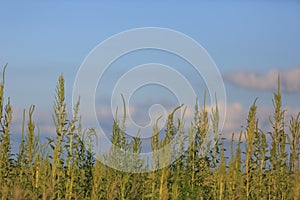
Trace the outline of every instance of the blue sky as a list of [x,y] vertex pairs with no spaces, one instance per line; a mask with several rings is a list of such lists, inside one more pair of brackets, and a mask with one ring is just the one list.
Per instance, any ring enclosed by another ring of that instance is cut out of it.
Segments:
[[[20,116],[19,111],[25,108],[29,108],[30,104],[35,104],[37,109],[36,117],[39,124],[47,130],[47,124],[50,118],[56,81],[61,72],[65,75],[67,90],[67,101],[71,106],[72,87],[77,71],[84,59],[94,47],[104,40],[113,35],[129,29],[143,27],[161,27],[177,30],[191,37],[201,44],[211,56],[224,76],[228,103],[229,124],[226,131],[237,130],[238,124],[246,121],[246,111],[256,96],[260,97],[258,104],[262,106],[261,113],[271,110],[271,100],[274,89],[271,85],[274,75],[271,71],[277,69],[283,73],[287,91],[284,97],[284,106],[292,109],[293,113],[299,112],[300,88],[298,78],[290,76],[299,74],[300,60],[300,1],[225,1],[204,2],[192,1],[187,2],[163,1],[116,1],[112,3],[108,1],[66,1],[1,1],[0,24],[0,67],[8,63],[6,87],[6,95],[11,96],[13,105],[15,109],[15,124],[18,124]],[[241,84],[239,77],[243,78],[248,84]],[[259,83],[253,86],[253,82]],[[259,87],[265,83],[264,87]]]

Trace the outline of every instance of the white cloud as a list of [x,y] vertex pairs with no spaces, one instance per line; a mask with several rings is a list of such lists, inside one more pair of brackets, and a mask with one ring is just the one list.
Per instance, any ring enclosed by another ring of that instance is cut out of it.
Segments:
[[296,92],[300,92],[300,68],[295,68],[285,71],[280,71],[277,69],[273,69],[269,70],[266,74],[260,74],[253,72],[242,71],[238,71],[226,74],[224,77],[225,79],[238,86],[250,89],[267,90],[275,90],[277,87],[278,74],[280,74],[281,86],[282,91],[293,93]]
[[246,119],[247,115],[247,111],[246,108],[244,108],[242,104],[238,102],[233,102],[235,103],[229,104],[227,105],[227,109],[225,122],[223,130],[223,136],[226,138],[230,138],[233,131],[237,136],[237,133],[239,133],[243,124],[245,124]]
[[[55,127],[52,118],[52,113],[50,112],[35,110],[33,114],[33,121],[35,125],[35,129],[36,135],[38,132],[38,128],[39,130],[41,135],[44,135],[51,136],[55,135]],[[15,136],[21,135],[22,131],[23,113],[24,109],[22,109],[18,107],[14,107],[13,110],[13,114],[11,131]],[[27,130],[27,126],[29,118],[28,109],[25,109],[25,134]]]
[[[248,107],[244,107],[240,102],[236,102],[227,105],[227,109],[226,118],[224,126],[222,133],[222,136],[225,138],[230,139],[233,132],[235,133],[235,139],[238,139],[240,131],[245,131],[247,124],[247,119],[250,106]],[[256,117],[258,120],[258,127],[265,133],[272,131],[272,126],[270,120],[273,121],[274,112],[274,108],[270,105],[261,105],[257,106],[257,113]],[[288,129],[289,121],[293,115],[295,118],[300,111],[300,108],[294,107],[286,107],[282,108],[282,109],[286,110],[285,114],[286,130],[287,134],[289,131]]]
[[[239,133],[245,130],[245,126],[247,125],[247,117],[249,109],[251,105],[245,106],[240,102],[234,102],[232,103],[228,103],[227,106],[226,118],[222,132],[222,137],[229,139],[231,138],[231,135],[234,131],[236,139],[239,137]],[[51,111],[48,112],[44,111],[40,111],[36,110],[33,115],[34,121],[39,128],[42,136],[55,136],[55,128],[52,120]],[[269,117],[273,115],[275,109],[270,105],[259,105],[257,111],[257,117],[259,120],[259,127],[265,132],[271,131],[271,125],[269,119]],[[141,104],[139,105],[133,105],[128,107],[128,112],[132,115],[133,119],[137,119],[139,124],[148,124],[150,118],[148,118],[148,111],[145,106]],[[104,130],[110,132],[113,125],[113,121],[111,109],[112,108],[103,106],[97,113],[100,124]],[[18,108],[14,110],[14,114],[13,119],[12,130],[12,134],[21,133],[22,118],[22,114],[23,110]],[[288,122],[291,115],[296,116],[300,110],[299,108],[291,107],[286,107],[286,121]],[[185,120],[192,119],[194,115],[193,110],[188,110],[185,114]],[[135,124],[127,123],[129,131],[132,128],[137,131],[138,129]],[[167,114],[172,112],[173,108],[167,106],[166,110]],[[154,120],[160,116],[155,112],[151,114]],[[181,117],[182,112],[184,108],[182,110],[177,112],[175,118]],[[123,112],[121,108],[118,117],[121,121]],[[25,126],[27,126],[28,114],[28,109],[26,112],[26,122]],[[212,112],[211,111],[212,106],[207,105],[208,112]],[[219,106],[220,113],[223,108]],[[186,129],[190,124],[186,123]],[[141,113],[140,110],[146,111]],[[152,131],[152,127],[148,130]],[[164,116],[165,118],[168,116]]]

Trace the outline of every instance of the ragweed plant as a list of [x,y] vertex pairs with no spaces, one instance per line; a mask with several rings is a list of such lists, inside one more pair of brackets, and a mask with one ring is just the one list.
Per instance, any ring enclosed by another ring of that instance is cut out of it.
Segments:
[[[153,128],[151,141],[152,161],[143,160],[140,156],[143,151],[142,139],[138,135],[130,138],[126,136],[126,106],[123,98],[123,118],[112,120],[111,141],[116,148],[111,148],[108,154],[104,155],[95,153],[95,146],[97,139],[95,129],[91,128],[83,129],[81,125],[81,119],[79,115],[80,103],[79,99],[73,110],[72,115],[68,115],[65,97],[65,82],[62,74],[58,80],[53,108],[54,112],[53,119],[55,130],[46,143],[41,141],[38,120],[34,118],[35,106],[30,106],[29,110],[23,112],[23,118],[20,133],[11,132],[11,124],[13,117],[12,106],[9,98],[4,97],[4,85],[5,65],[0,88],[0,199],[44,199],[113,199],[160,199],[164,200],[173,199],[273,199],[300,199],[300,113],[291,117],[289,121],[286,117],[286,111],[283,107],[279,79],[278,88],[273,97],[274,113],[270,113],[270,122],[272,130],[269,134],[260,128],[260,120],[256,114],[259,108],[256,104],[256,99],[249,109],[246,128],[237,133],[233,133],[230,138],[219,130],[219,114],[217,105],[210,113],[205,102],[201,107],[196,100],[194,119],[191,124],[185,124],[185,116],[176,119],[174,113],[185,106],[176,107],[169,115],[163,131],[158,128],[159,117]],[[12,140],[10,136],[20,134],[19,148],[16,153],[12,151]],[[129,172],[119,171],[103,164],[102,159],[113,164],[117,164],[118,169],[126,169],[133,168],[135,172]],[[209,133],[213,134],[213,141],[209,142]],[[172,156],[179,157],[174,162]],[[226,158],[227,149],[231,151]],[[184,149],[184,144],[188,144],[188,148]],[[148,169],[149,173],[140,173]],[[239,139],[235,140],[237,134]]]

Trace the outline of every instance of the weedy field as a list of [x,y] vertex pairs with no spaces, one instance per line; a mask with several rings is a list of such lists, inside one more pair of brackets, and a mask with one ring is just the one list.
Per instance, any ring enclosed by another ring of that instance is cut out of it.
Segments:
[[[278,81],[278,91],[274,93],[273,103],[274,107],[274,113],[270,114],[271,132],[265,132],[258,127],[257,108],[255,100],[248,113],[247,126],[239,133],[234,133],[240,136],[238,142],[232,138],[229,158],[225,157],[224,141],[218,127],[218,106],[209,114],[205,105],[201,108],[195,104],[194,121],[190,126],[189,132],[196,137],[187,137],[188,150],[184,151],[182,156],[167,167],[148,173],[130,173],[118,171],[104,165],[96,158],[96,154],[93,150],[93,129],[83,130],[80,123],[80,116],[78,116],[79,100],[74,109],[73,116],[67,116],[65,98],[64,76],[59,76],[54,100],[53,113],[56,132],[56,137],[49,137],[47,142],[41,142],[35,121],[33,120],[34,106],[23,112],[22,137],[17,154],[12,152],[11,136],[15,133],[10,132],[13,108],[9,99],[4,98],[4,82],[5,66],[0,88],[0,199],[7,199],[160,199],[164,200],[171,199],[269,199],[277,200],[282,199],[300,199],[300,166],[299,162],[300,150],[300,113],[287,121],[285,117],[285,111],[282,107],[280,87],[280,81]],[[165,128],[165,135],[164,139],[159,139],[157,126],[153,128],[152,147],[153,154],[172,139],[183,133],[183,119],[174,119],[172,112]],[[137,153],[142,152],[141,139],[137,137],[129,141],[125,136],[125,128],[122,121],[115,120],[112,124],[112,143],[125,150]],[[209,153],[203,153],[205,139],[211,130],[215,133],[216,144]],[[145,164],[140,164],[140,171],[144,167],[150,167]],[[267,135],[271,136],[270,142]],[[210,117],[213,123],[209,123]]]

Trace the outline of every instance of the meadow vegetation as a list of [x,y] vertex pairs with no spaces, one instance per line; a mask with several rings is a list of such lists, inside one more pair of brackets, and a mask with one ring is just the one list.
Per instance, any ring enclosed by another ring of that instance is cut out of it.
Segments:
[[[246,121],[247,125],[240,133],[233,133],[230,148],[225,150],[224,140],[218,126],[219,122],[218,107],[215,107],[210,114],[206,106],[200,107],[196,102],[193,123],[184,128],[184,118],[174,119],[174,113],[176,109],[169,115],[163,140],[158,135],[160,134],[157,126],[153,127],[153,136],[151,142],[154,160],[159,149],[168,143],[172,139],[183,133],[188,128],[189,137],[183,138],[188,144],[188,149],[175,161],[171,165],[155,171],[146,173],[132,173],[119,171],[106,166],[97,159],[93,140],[95,133],[94,129],[82,129],[79,113],[80,101],[74,107],[72,116],[67,115],[67,106],[65,100],[65,85],[63,76],[59,76],[53,108],[53,119],[56,130],[54,136],[49,135],[46,142],[41,142],[34,118],[34,106],[23,112],[22,138],[17,152],[13,154],[11,136],[18,133],[11,132],[11,127],[13,108],[10,102],[10,98],[6,99],[4,95],[5,65],[0,88],[0,199],[123,199],[149,199],[153,200],[184,199],[270,199],[275,200],[282,199],[300,199],[300,112],[296,115],[287,120],[286,111],[282,107],[282,99],[280,89],[280,81],[278,81],[278,89],[274,94],[273,100],[274,112],[270,116],[272,131],[268,132],[262,131],[258,125],[256,99],[250,107]],[[116,119],[112,122],[112,143],[124,150],[139,154],[142,150],[141,138],[137,137],[128,140],[125,135],[125,116],[121,121]],[[204,145],[209,132],[213,132],[216,145],[208,152]],[[142,168],[147,167],[147,163],[140,161],[141,163],[135,171],[143,171]],[[225,151],[230,151],[230,156],[225,158]],[[234,135],[239,135],[239,139],[235,142]],[[181,148],[182,143],[178,143],[177,150]],[[158,165],[156,161],[151,165]]]

